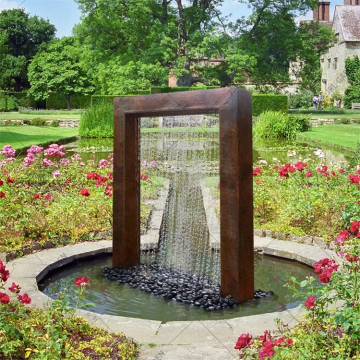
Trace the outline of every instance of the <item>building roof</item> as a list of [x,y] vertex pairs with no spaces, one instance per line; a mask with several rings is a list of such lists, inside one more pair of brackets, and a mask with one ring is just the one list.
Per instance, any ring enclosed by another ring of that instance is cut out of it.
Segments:
[[337,17],[339,22],[342,33],[344,41],[360,41],[360,6],[340,5],[335,6],[334,22]]

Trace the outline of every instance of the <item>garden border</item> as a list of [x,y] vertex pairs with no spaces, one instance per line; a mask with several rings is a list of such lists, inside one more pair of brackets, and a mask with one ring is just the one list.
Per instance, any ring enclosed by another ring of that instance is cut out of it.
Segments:
[[[97,314],[82,310],[77,310],[77,314],[88,320],[90,324],[101,327],[113,332],[123,332],[128,336],[141,343],[165,344],[170,345],[178,344],[225,347],[229,352],[236,354],[233,348],[240,333],[250,333],[254,336],[259,335],[266,330],[276,330],[274,319],[280,318],[286,324],[293,326],[298,322],[302,315],[302,309],[298,307],[290,310],[242,317],[225,320],[185,321],[178,321],[163,323],[156,321]],[[44,308],[44,303],[51,301],[47,296],[38,290],[37,282],[44,278],[48,272],[81,258],[112,252],[111,240],[104,240],[97,242],[83,243],[57,248],[44,250],[7,263],[7,268],[10,272],[10,277],[5,287],[9,287],[13,281],[20,286],[23,293],[27,293],[32,300],[31,306],[40,309]],[[268,238],[262,238],[254,235],[254,250],[264,254],[297,261],[312,267],[318,261],[325,257],[335,257],[336,255],[333,251],[319,247]]]

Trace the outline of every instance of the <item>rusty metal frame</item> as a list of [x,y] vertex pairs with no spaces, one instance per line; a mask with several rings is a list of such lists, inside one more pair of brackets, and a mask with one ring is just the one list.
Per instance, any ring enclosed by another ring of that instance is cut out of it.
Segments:
[[252,115],[251,94],[243,89],[235,88],[217,89],[128,97],[114,98],[114,159],[113,220],[113,266],[127,268],[140,264],[140,161],[139,157],[140,131],[140,118],[146,116],[183,115],[213,113],[219,113],[220,125],[220,208],[221,292],[222,296],[230,295],[241,302],[253,299],[254,289],[253,215],[252,143]]

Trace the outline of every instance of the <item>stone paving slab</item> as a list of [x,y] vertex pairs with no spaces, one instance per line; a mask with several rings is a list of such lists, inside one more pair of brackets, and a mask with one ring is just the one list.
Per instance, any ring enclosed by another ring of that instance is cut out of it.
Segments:
[[171,345],[165,346],[159,346],[151,347],[147,346],[141,348],[141,352],[138,359],[141,360],[204,360],[208,359],[215,360],[231,360],[238,359],[238,353],[234,350],[229,351],[228,349],[220,345],[205,346]]

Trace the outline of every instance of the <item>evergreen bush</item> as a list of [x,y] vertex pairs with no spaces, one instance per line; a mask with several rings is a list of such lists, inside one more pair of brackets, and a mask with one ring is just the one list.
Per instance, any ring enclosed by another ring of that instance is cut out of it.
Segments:
[[30,125],[35,126],[45,126],[46,124],[46,119],[38,117],[31,119],[30,124]]
[[292,109],[296,109],[307,108],[313,104],[313,95],[312,91],[308,90],[304,90],[304,91],[294,94],[290,94],[289,97],[289,108]]
[[113,124],[114,122],[113,117],[114,109],[113,104],[105,101],[101,103],[96,103],[89,107],[81,116],[79,127],[79,135],[82,137],[113,137],[114,132],[114,128]]

